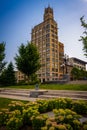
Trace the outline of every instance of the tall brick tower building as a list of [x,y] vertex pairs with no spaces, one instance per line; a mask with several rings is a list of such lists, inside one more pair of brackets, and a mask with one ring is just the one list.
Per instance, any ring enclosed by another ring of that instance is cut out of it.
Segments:
[[62,76],[62,72],[61,65],[63,61],[64,51],[64,45],[60,42],[58,40],[58,29],[56,21],[54,19],[53,9],[49,7],[47,9],[46,7],[44,11],[43,22],[37,25],[32,29],[31,38],[31,42],[36,45],[39,51],[40,55],[41,68],[40,69],[37,73],[39,78],[41,81],[42,82],[52,81],[56,81]]

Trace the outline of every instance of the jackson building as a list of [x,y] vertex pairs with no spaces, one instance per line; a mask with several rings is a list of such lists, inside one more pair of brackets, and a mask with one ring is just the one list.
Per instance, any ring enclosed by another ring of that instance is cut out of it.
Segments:
[[53,9],[49,7],[47,7],[46,9],[45,7],[43,18],[43,22],[33,27],[35,28],[32,29],[31,38],[31,42],[37,46],[40,56],[40,60],[41,66],[40,70],[38,70],[37,75],[38,73],[38,77],[41,81],[42,82],[52,81],[56,81],[61,78],[61,77],[63,73],[62,69],[61,68],[61,64],[63,63],[64,49],[64,44],[60,42],[59,43],[58,36],[58,26],[55,20],[54,19]]

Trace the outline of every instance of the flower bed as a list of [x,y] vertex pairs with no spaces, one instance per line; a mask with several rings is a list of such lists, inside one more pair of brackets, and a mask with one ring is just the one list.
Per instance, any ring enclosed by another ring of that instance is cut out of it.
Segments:
[[[25,104],[22,102],[16,101],[12,101],[11,105],[10,103],[9,105],[9,109],[2,109],[0,113],[0,130],[30,130],[28,129],[33,130],[87,130],[87,121],[83,122],[80,121],[80,119],[82,116],[83,115],[87,115],[87,103],[86,101],[82,101],[74,100],[67,98],[57,98],[59,99],[42,100],[38,100],[35,102],[30,102],[26,104]],[[43,113],[53,111],[54,115],[54,117],[50,117],[46,114]]]

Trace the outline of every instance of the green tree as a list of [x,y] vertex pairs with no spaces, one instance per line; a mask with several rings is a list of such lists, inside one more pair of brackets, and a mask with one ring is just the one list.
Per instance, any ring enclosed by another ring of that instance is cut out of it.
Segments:
[[79,79],[77,80],[82,79],[86,79],[87,77],[87,71],[83,70],[84,69],[79,69],[75,67],[74,66],[71,72],[72,78],[75,79]]
[[80,79],[84,79],[85,75],[85,71],[82,69],[78,71],[80,71],[80,77],[79,75]]
[[80,74],[80,70],[78,68],[74,67],[73,68],[71,72],[72,78],[76,80],[77,79],[79,79]]
[[80,71],[80,79],[87,79],[87,71],[82,69]]
[[30,80],[31,80],[30,84],[35,84],[40,82],[41,81],[37,78],[37,74],[35,73],[31,75]]
[[4,68],[6,64],[5,60],[4,62],[5,54],[5,43],[3,42],[1,43],[0,44],[0,76],[1,74],[1,73]]
[[84,54],[87,58],[87,24],[84,19],[84,17],[83,15],[80,19],[81,23],[81,25],[84,29],[84,30],[83,34],[85,35],[81,36],[80,42],[81,40],[83,44],[83,48]]
[[11,85],[15,85],[16,81],[15,74],[14,67],[12,63],[13,62],[10,62],[7,67],[6,70],[5,68],[1,75],[1,85],[7,85],[5,86]]
[[85,71],[85,79],[87,79],[87,71]]
[[20,54],[16,54],[15,58],[17,69],[24,73],[26,76],[27,74],[28,80],[29,82],[29,79],[33,73],[34,74],[39,68],[40,70],[40,62],[39,58],[40,60],[39,53],[37,50],[36,46],[31,43],[28,42],[26,45],[22,44],[21,45],[18,50],[18,53]]

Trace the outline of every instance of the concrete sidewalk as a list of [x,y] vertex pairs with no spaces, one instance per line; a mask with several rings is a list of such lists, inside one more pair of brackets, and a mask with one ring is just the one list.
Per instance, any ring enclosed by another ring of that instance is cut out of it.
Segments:
[[21,96],[14,96],[10,95],[0,94],[0,97],[5,98],[14,99],[18,100],[31,101],[36,101],[37,99],[38,98],[33,98]]
[[[9,88],[11,89],[5,88],[0,88],[0,97],[8,98],[13,99],[23,100],[30,101],[36,101],[38,99],[44,99],[57,98],[61,97],[62,98],[66,98],[67,97],[68,98],[82,100],[87,100],[87,91],[78,91],[64,90],[48,90],[43,94],[38,96],[38,98],[36,98],[30,97],[30,91],[32,90],[28,89],[13,89]],[[38,91],[37,89],[36,91]]]

